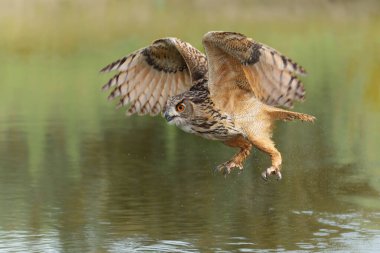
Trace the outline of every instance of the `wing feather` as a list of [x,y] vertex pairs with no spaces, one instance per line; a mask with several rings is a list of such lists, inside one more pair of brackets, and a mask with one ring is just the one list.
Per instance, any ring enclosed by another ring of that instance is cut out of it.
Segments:
[[150,114],[152,115],[156,115],[160,112],[157,111],[155,106],[159,98],[159,94],[161,89],[162,89],[161,82],[162,84],[165,79],[166,75],[165,75],[162,73],[161,72],[160,78],[160,82],[158,82],[154,90],[153,91],[152,95],[149,101],[150,107],[151,107],[151,111]]
[[164,84],[165,84],[168,77],[169,76],[165,75],[164,74],[162,82],[160,83],[160,87],[156,90],[154,103],[153,110],[154,113],[157,113],[161,111],[161,105],[162,107],[164,106],[163,101],[162,95],[164,88],[165,90]]
[[[143,92],[145,92],[146,100],[141,111],[144,114],[150,113],[153,106],[151,101],[153,100],[153,95],[154,89],[147,89]],[[153,77],[148,85],[148,86],[155,85],[153,84],[158,81],[155,81],[160,79],[160,77],[161,73],[154,71],[154,77]]]
[[[154,80],[155,71],[150,71],[147,75],[147,76],[144,81],[144,83],[139,86],[143,87],[149,87],[149,85],[151,85],[153,78]],[[141,89],[139,98],[142,103],[142,106],[144,106],[148,99],[148,97],[149,89]]]
[[200,79],[205,78],[207,71],[207,63],[205,55],[186,42],[184,42],[176,38],[165,38],[154,41],[150,46],[138,50],[110,64],[102,69],[101,72],[118,71],[101,89],[106,90],[113,89],[108,97],[111,100],[120,97],[118,107],[129,105],[127,116],[136,113],[140,115],[150,114],[154,115],[158,114],[163,108],[167,101],[168,97],[176,95],[189,90],[194,83]]
[[203,42],[207,53],[209,68],[209,81],[211,95],[224,89],[231,89],[235,86],[248,91],[254,96],[263,102],[269,105],[291,107],[294,101],[303,101],[305,93],[303,85],[296,75],[306,75],[305,69],[290,59],[269,46],[257,42],[239,33],[225,32],[210,32],[204,35]]

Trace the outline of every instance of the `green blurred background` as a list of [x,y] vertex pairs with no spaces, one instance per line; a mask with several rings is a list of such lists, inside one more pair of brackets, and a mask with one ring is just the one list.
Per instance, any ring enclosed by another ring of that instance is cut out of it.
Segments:
[[[273,1],[181,1],[55,0],[0,0],[0,234],[1,250],[27,251],[108,252],[159,251],[176,252],[185,248],[191,251],[239,252],[244,248],[226,243],[242,237],[252,251],[269,249],[327,251],[363,250],[379,247],[380,175],[380,1]],[[168,126],[162,118],[136,117],[125,118],[122,110],[115,111],[99,88],[111,77],[97,73],[103,66],[161,37],[179,37],[202,50],[201,39],[204,33],[212,30],[237,31],[275,48],[305,67],[309,74],[304,80],[307,96],[306,103],[295,105],[295,110],[315,115],[318,119],[314,125],[295,123],[279,123],[274,138],[284,157],[284,179],[279,183],[264,184],[257,178],[269,161],[264,154],[257,152],[250,158],[242,175],[233,174],[226,179],[210,173],[213,167],[231,156],[234,151],[219,144],[183,133],[179,129]],[[331,218],[335,228],[325,231],[324,214]],[[328,233],[320,249],[317,233]],[[340,241],[348,228],[354,234]],[[289,219],[292,214],[301,214],[303,218]],[[268,218],[272,214],[279,227]],[[263,231],[263,237],[251,231]],[[195,207],[198,212],[185,214]],[[171,245],[166,239],[180,243]],[[261,224],[258,217],[266,220]],[[357,240],[358,244],[348,243]]]

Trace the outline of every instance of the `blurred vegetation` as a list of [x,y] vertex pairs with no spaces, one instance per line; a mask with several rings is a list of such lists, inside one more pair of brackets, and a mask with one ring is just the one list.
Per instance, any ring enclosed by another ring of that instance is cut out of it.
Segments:
[[[0,0],[1,34],[0,43],[2,50],[17,52],[24,55],[37,51],[49,52],[53,51],[58,54],[66,54],[82,48],[95,48],[117,42],[139,47],[141,42],[148,41],[164,36],[178,36],[200,46],[200,36],[210,30],[222,30],[241,31],[249,34],[258,39],[271,42],[286,34],[302,36],[306,32],[336,32],[346,34],[350,29],[352,35],[363,29],[351,30],[353,24],[357,28],[375,29],[379,21],[378,16],[380,5],[378,1],[327,0],[317,1],[298,0],[294,1],[249,1],[245,0],[241,1],[215,0],[205,2],[201,0],[191,1],[159,0],[126,1],[108,0],[87,0],[77,1],[59,0],[55,1],[43,0]],[[292,39],[287,36],[285,46]]]
[[[336,195],[365,195],[365,198],[347,198],[352,202],[358,202],[370,208],[380,208],[372,200],[378,198],[380,173],[379,142],[380,107],[380,1],[273,1],[171,1],[159,0],[151,1],[83,0],[79,1],[19,0],[0,0],[0,158],[0,171],[22,171],[21,176],[11,173],[0,179],[0,189],[5,195],[18,194],[22,201],[17,202],[7,201],[3,213],[7,213],[27,207],[33,210],[30,219],[16,212],[21,224],[9,225],[8,229],[14,229],[27,220],[36,231],[41,230],[38,213],[57,206],[66,213],[49,218],[47,222],[55,223],[58,219],[61,227],[71,226],[62,237],[70,238],[72,231],[81,230],[84,224],[94,216],[117,222],[121,216],[108,213],[108,206],[117,206],[122,210],[130,208],[126,199],[108,199],[109,195],[118,193],[146,196],[140,200],[159,201],[174,200],[170,210],[177,215],[182,212],[180,204],[189,207],[195,202],[207,205],[207,214],[197,212],[181,214],[183,219],[190,218],[214,224],[223,223],[222,217],[212,217],[221,205],[230,212],[236,211],[255,224],[270,223],[268,217],[264,221],[248,216],[251,211],[261,212],[261,206],[246,206],[247,200],[256,198],[258,170],[268,164],[267,156],[255,154],[248,162],[249,173],[241,178],[243,187],[233,186],[240,196],[232,205],[224,205],[221,196],[209,207],[207,197],[221,190],[224,196],[237,195],[222,188],[224,183],[214,178],[215,187],[199,179],[210,175],[208,170],[232,154],[232,150],[181,132],[158,118],[142,117],[125,118],[122,111],[115,111],[99,88],[110,77],[97,74],[100,68],[114,60],[161,37],[174,36],[187,41],[201,49],[201,36],[209,30],[238,31],[275,48],[294,59],[308,70],[309,76],[304,79],[307,92],[306,103],[296,105],[295,110],[314,114],[318,119],[314,125],[295,123],[280,124],[275,134],[275,139],[284,155],[284,163],[290,167],[286,177],[298,179],[273,187],[279,194],[275,200],[294,203],[294,208],[308,208],[323,211],[322,201],[327,206],[334,206],[336,198],[327,191],[332,188]],[[268,204],[265,199],[274,195],[265,188],[258,192],[259,199]],[[136,219],[145,219],[146,204],[140,203]],[[329,177],[338,178],[345,173],[350,183],[328,181]],[[278,215],[278,220],[291,227],[292,221]],[[288,231],[284,230],[277,235],[279,240],[287,235]],[[313,186],[321,191],[316,193],[306,190]],[[20,191],[13,193],[14,184],[20,185]],[[72,225],[73,216],[83,219]],[[190,199],[179,199],[179,191]],[[34,190],[21,187],[25,182]],[[67,192],[60,192],[68,185],[72,185]],[[190,195],[197,188],[200,195]],[[159,197],[156,189],[165,190]],[[90,213],[92,207],[101,214]],[[307,224],[305,230],[312,229],[312,224]],[[158,166],[153,171],[149,163]],[[80,199],[70,198],[78,193]],[[173,225],[167,220],[169,228],[174,229]],[[158,215],[168,211],[159,209]],[[128,186],[124,180],[130,178]],[[311,183],[309,177],[316,178]],[[137,226],[139,231],[146,229]]]

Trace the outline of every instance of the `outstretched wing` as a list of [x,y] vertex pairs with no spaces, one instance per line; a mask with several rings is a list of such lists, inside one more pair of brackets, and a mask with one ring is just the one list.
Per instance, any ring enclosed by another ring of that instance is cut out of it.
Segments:
[[114,70],[120,71],[103,86],[103,90],[113,89],[108,98],[111,100],[118,97],[121,98],[118,107],[130,105],[126,115],[130,115],[136,113],[143,115],[147,114],[156,115],[161,112],[168,98],[168,97],[179,94],[187,90],[200,79],[204,78],[207,72],[207,63],[205,55],[189,44],[176,38],[165,38],[154,41],[150,46],[138,50],[110,64],[102,69],[101,72],[108,72]]
[[208,32],[203,38],[203,43],[205,47],[209,65],[209,84],[211,95],[216,92],[224,92],[238,87],[248,92],[252,92],[254,96],[266,104],[274,106],[282,106],[291,107],[294,101],[303,101],[305,93],[303,85],[295,74],[306,74],[306,72],[302,67],[274,49],[248,38],[242,34],[230,32]]

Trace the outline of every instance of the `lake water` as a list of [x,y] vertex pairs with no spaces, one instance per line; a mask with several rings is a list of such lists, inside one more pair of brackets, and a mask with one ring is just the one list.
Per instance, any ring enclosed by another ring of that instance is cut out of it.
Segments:
[[[1,52],[0,83],[0,252],[273,252],[380,252],[380,37],[372,21],[351,24],[298,26],[289,30],[274,28],[272,36],[257,27],[256,32],[246,28],[239,30],[253,37],[257,35],[263,42],[280,49],[300,63],[308,70],[309,74],[304,80],[307,96],[306,102],[295,105],[294,110],[315,115],[318,120],[313,124],[294,122],[277,124],[274,139],[283,156],[283,180],[264,182],[259,175],[271,163],[266,155],[256,150],[245,163],[245,170],[241,173],[234,172],[226,178],[219,174],[213,174],[213,168],[231,157],[236,151],[217,142],[209,141],[186,133],[166,123],[162,117],[125,117],[122,110],[113,110],[114,105],[106,101],[106,94],[100,92],[100,86],[111,76],[98,74],[100,68],[119,57],[150,42],[136,32],[133,38],[123,37],[114,42],[105,39],[93,44],[89,41],[71,34],[74,41],[43,44],[44,39],[31,45],[3,43],[6,47]],[[205,31],[214,29],[206,20],[202,32],[192,31],[198,35],[187,40],[200,47],[200,38]],[[62,47],[68,43],[78,43],[78,47]],[[182,37],[178,29],[175,36]]]

